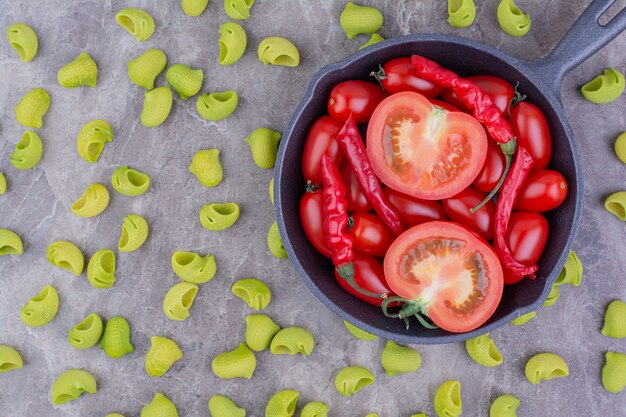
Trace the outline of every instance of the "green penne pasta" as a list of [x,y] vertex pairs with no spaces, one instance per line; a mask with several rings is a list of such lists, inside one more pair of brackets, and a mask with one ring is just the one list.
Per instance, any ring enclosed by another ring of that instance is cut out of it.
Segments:
[[254,351],[263,351],[269,347],[274,336],[279,332],[280,328],[271,318],[265,315],[260,314],[256,315],[250,315],[246,317],[246,325],[245,340],[248,347]]
[[98,68],[94,60],[85,52],[81,52],[77,58],[60,68],[57,74],[57,80],[60,85],[65,88],[74,88],[82,86],[95,87],[97,82]]
[[620,72],[612,68],[604,70],[603,74],[595,78],[581,87],[581,93],[590,102],[598,104],[606,104],[614,101],[622,95],[626,86],[625,76]]
[[604,206],[605,210],[612,214],[622,221],[626,221],[626,191],[621,191],[612,194],[607,197],[605,201]]
[[90,258],[87,269],[87,274],[90,284],[95,288],[101,289],[108,288],[114,285],[116,278],[115,274],[116,270],[116,264],[115,255],[113,251],[109,249],[100,249]]
[[497,9],[497,18],[500,26],[504,32],[512,36],[518,37],[526,35],[529,31],[531,27],[531,19],[528,14],[524,14],[514,2],[513,0],[501,0],[501,1]]
[[382,366],[388,376],[393,376],[399,373],[409,373],[417,371],[420,367],[422,362],[421,355],[413,349],[409,347],[399,345],[392,341],[388,341],[382,354],[381,361]]
[[279,330],[271,340],[270,351],[272,354],[279,355],[286,354],[291,355],[300,354],[304,356],[309,356],[313,351],[315,344],[313,337],[310,332],[303,328],[293,326],[295,327],[287,327]]
[[110,358],[120,358],[134,351],[134,347],[131,342],[131,337],[130,326],[128,322],[124,317],[117,316],[112,318],[107,322],[101,339],[98,345]]
[[234,22],[227,22],[219,26],[219,65],[231,65],[238,61],[244,54],[247,46],[247,36],[245,31],[242,26]]
[[192,283],[186,282],[182,282],[176,284],[169,290],[164,299],[163,308],[165,315],[172,320],[179,321],[187,319],[190,315],[190,311],[198,291],[198,286]]
[[264,65],[269,65],[293,67],[297,67],[300,62],[300,55],[296,46],[289,40],[283,37],[269,37],[262,40],[259,45],[257,51],[259,59]]
[[0,228],[0,256],[9,255],[18,255],[23,253],[23,244],[21,238],[14,232],[8,229]]
[[462,402],[460,389],[462,389],[458,380],[450,380],[443,383],[438,389],[434,398],[434,409],[439,417],[459,417],[462,413]]
[[615,142],[614,147],[616,155],[620,160],[622,163],[626,164],[626,131],[618,136]]
[[251,308],[258,311],[266,307],[271,302],[271,292],[268,286],[261,281],[255,278],[247,278],[236,281],[231,288],[232,293],[246,302],[247,305]]
[[195,175],[202,186],[207,187],[214,187],[220,184],[223,178],[223,169],[219,159],[220,153],[218,149],[205,149],[199,151],[195,154],[189,167],[189,172]]
[[131,252],[136,250],[142,246],[148,237],[149,231],[149,227],[147,221],[142,216],[135,214],[129,214],[124,218],[120,238],[118,242],[118,249],[123,252]]
[[59,308],[59,299],[58,294],[55,288],[48,284],[34,297],[30,299],[26,305],[24,305],[20,311],[20,318],[25,324],[31,327],[39,327],[48,323],[53,320],[57,313]]
[[556,280],[554,285],[559,286],[565,284],[576,286],[576,287],[580,285],[582,277],[583,271],[583,264],[574,251],[570,251],[567,258],[564,266]]
[[316,402],[311,402],[307,404],[303,407],[301,412],[300,417],[328,417],[329,408],[328,405],[322,402]]
[[466,340],[465,344],[468,355],[478,364],[488,367],[495,367],[501,365],[503,361],[502,355],[488,333],[487,333],[475,338]]
[[84,267],[84,258],[82,253],[78,247],[71,242],[64,240],[59,240],[48,245],[46,255],[49,262],[53,265],[57,266],[70,272],[77,276],[81,275]]
[[283,259],[289,257],[283,245],[282,241],[276,220],[271,226],[268,232],[267,241],[268,246],[270,251],[276,258]]
[[234,112],[238,104],[238,96],[236,91],[232,90],[221,92],[216,92],[208,94],[203,94],[199,96],[196,105],[197,110],[201,117],[210,121],[217,121],[225,119]]
[[602,335],[614,338],[626,338],[626,303],[621,300],[614,300],[607,307],[604,318],[604,325],[601,331]]
[[227,397],[222,395],[215,395],[209,399],[208,406],[209,411],[212,417],[246,417],[246,410],[237,406],[234,402]]
[[167,82],[178,94],[182,100],[186,100],[190,97],[196,95],[201,89],[204,76],[202,69],[194,69],[184,64],[174,64],[167,69],[166,76]]
[[250,147],[254,161],[258,167],[265,169],[270,169],[274,167],[278,151],[278,146],[282,137],[280,133],[268,128],[258,128],[249,135],[246,139],[246,141]]
[[202,14],[206,8],[210,0],[182,0],[181,5],[183,10],[185,14],[192,17],[196,17]]
[[240,211],[239,205],[236,203],[210,203],[204,205],[200,212],[199,217],[201,225],[207,230],[216,231],[226,230],[236,223],[239,217]]
[[295,411],[299,397],[299,393],[294,390],[285,390],[275,393],[268,401],[265,411],[265,417],[292,417]]
[[7,182],[5,176],[1,171],[0,173],[0,195],[2,195],[6,193],[7,189]]
[[155,127],[160,125],[166,120],[170,113],[173,101],[172,91],[168,87],[162,86],[164,87],[159,87],[145,93],[141,118],[141,123],[146,127]]
[[3,373],[22,368],[23,366],[23,360],[21,356],[18,351],[11,347],[6,345],[0,344],[0,374]]
[[348,366],[340,371],[335,378],[335,387],[338,393],[347,398],[358,392],[375,381],[375,375],[369,370],[360,366]]
[[31,61],[36,56],[38,49],[38,39],[35,31],[28,25],[21,23],[14,23],[7,30],[7,37],[10,44],[17,52],[21,60],[25,63]]
[[200,284],[208,282],[215,276],[217,268],[214,256],[212,254],[208,254],[204,257],[194,252],[176,251],[172,254],[171,261],[171,266],[177,276],[182,280],[196,284]]
[[237,20],[247,20],[250,16],[250,8],[254,5],[254,0],[224,0],[224,9],[227,15],[231,18]]
[[254,373],[256,366],[256,359],[254,353],[242,342],[238,347],[231,351],[224,352],[217,355],[212,362],[212,369],[215,375],[221,379],[244,378],[250,380]]
[[153,377],[160,377],[166,373],[174,363],[183,358],[183,353],[175,342],[171,339],[159,336],[151,336],[151,346],[149,351],[146,355],[145,362],[145,369],[148,374]]
[[135,84],[148,90],[152,90],[154,87],[154,82],[157,77],[165,68],[167,64],[167,58],[165,53],[159,49],[149,49],[137,57],[127,63],[127,71],[129,79]]
[[476,8],[473,0],[448,0],[448,18],[447,20],[450,25],[457,28],[467,28],[474,22],[476,15]]
[[362,44],[358,49],[359,50],[364,49],[375,44],[385,40],[384,38],[377,33],[375,33],[370,36],[369,40]]
[[43,118],[50,106],[51,98],[48,92],[41,88],[35,88],[28,91],[22,98],[15,109],[16,120],[23,126],[33,128],[41,128],[43,124]]
[[97,384],[95,378],[88,372],[82,369],[71,369],[61,374],[55,381],[52,387],[51,394],[51,401],[53,405],[60,405],[78,399],[83,393],[94,394],[97,392]]
[[108,206],[110,199],[109,193],[106,187],[99,183],[93,183],[85,190],[79,199],[74,202],[71,207],[71,212],[80,217],[89,218],[97,216],[103,212]]
[[366,341],[370,341],[377,340],[378,336],[372,334],[362,330],[355,326],[345,321],[343,321],[344,326],[345,326],[349,333],[355,337],[355,338]]
[[559,290],[557,285],[553,285],[550,291],[546,300],[543,304],[543,306],[551,306],[555,304],[558,299],[560,295]]
[[150,403],[143,407],[140,416],[143,417],[179,417],[176,406],[172,402],[170,399],[161,393],[156,393]]
[[95,163],[99,158],[104,148],[105,144],[111,142],[114,136],[113,132],[109,123],[103,120],[92,120],[84,125],[78,135],[77,142],[77,150],[82,159],[90,163]]
[[358,5],[352,2],[348,2],[345,7],[340,16],[340,24],[349,40],[360,34],[371,34],[376,32],[383,26],[383,16],[376,8]]
[[520,399],[512,395],[502,395],[495,399],[490,408],[490,412],[489,417],[517,417],[516,409],[520,407]]
[[511,324],[518,326],[525,324],[536,316],[536,311],[531,311],[531,312],[520,316],[515,319],[511,321]]
[[127,8],[119,11],[115,16],[116,22],[130,34],[135,37],[138,41],[142,42],[150,38],[154,32],[155,28],[155,24],[153,18],[146,11],[139,9]]
[[42,140],[36,132],[28,130],[25,131],[20,140],[15,146],[15,150],[11,153],[10,160],[11,164],[16,168],[20,170],[28,170],[33,168],[38,164],[41,159],[43,151],[43,147]]
[[538,384],[545,380],[549,380],[555,378],[569,376],[569,369],[565,361],[557,355],[552,353],[541,353],[532,357],[527,363],[525,369],[525,373],[526,377],[531,384]]
[[139,171],[126,166],[121,166],[114,171],[111,179],[111,183],[114,189],[119,193],[128,196],[137,196],[145,193],[148,189],[150,185],[150,179],[148,175]]
[[87,349],[97,344],[102,335],[104,327],[102,320],[99,315],[95,313],[91,313],[82,321],[75,326],[69,331],[68,338],[70,345],[79,350]]
[[607,391],[613,393],[618,393],[624,390],[626,386],[626,354],[608,351],[605,356],[606,362],[602,370],[602,384]]

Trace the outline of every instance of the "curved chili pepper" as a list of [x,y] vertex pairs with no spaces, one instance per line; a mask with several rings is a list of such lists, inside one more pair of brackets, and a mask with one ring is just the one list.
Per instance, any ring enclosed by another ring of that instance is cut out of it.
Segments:
[[339,144],[351,165],[364,194],[374,210],[385,223],[396,235],[399,235],[405,230],[397,210],[391,206],[382,193],[382,188],[378,179],[373,172],[367,156],[366,150],[352,115],[350,116],[338,134],[336,140]]

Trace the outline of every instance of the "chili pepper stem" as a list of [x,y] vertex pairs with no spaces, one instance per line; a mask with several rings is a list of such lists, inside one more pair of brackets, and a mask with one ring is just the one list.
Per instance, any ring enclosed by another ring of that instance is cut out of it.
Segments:
[[[398,318],[404,320],[407,330],[409,327],[409,317],[414,316],[423,327],[430,329],[435,329],[439,327],[429,323],[425,320],[425,317],[429,317],[426,307],[427,307],[427,303],[417,300],[411,300],[401,297],[396,296],[392,297],[388,297],[382,302],[381,307],[385,316],[392,318]],[[402,303],[403,305],[400,311],[396,315],[388,312],[389,304],[395,302]]]
[[510,141],[499,145],[499,146],[505,157],[505,168],[497,184],[485,198],[485,199],[475,206],[470,209],[470,213],[474,214],[477,211],[485,205],[488,201],[492,199],[502,186],[507,176],[511,166],[512,158],[515,152],[517,147],[517,143],[516,138]]
[[339,276],[345,281],[356,291],[366,296],[377,298],[386,299],[388,294],[382,293],[375,293],[364,289],[356,283],[355,278],[354,280],[355,271],[353,262],[349,262],[337,267],[336,270]]

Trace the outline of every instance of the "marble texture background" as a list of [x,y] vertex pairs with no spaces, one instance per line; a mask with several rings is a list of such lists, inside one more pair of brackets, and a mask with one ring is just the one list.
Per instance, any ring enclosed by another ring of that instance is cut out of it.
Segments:
[[[282,130],[316,70],[355,51],[365,37],[348,41],[337,22],[344,0],[257,0],[245,28],[249,37],[249,51],[235,67],[218,67],[217,26],[227,20],[220,0],[212,0],[205,14],[193,19],[181,13],[179,1],[113,0],[0,0],[0,28],[21,20],[33,26],[40,37],[40,50],[34,62],[23,64],[6,41],[0,41],[0,170],[8,176],[9,192],[0,197],[0,226],[19,232],[26,246],[24,255],[0,257],[0,342],[16,347],[25,359],[24,369],[0,375],[0,417],[102,416],[115,411],[135,417],[158,390],[176,403],[180,416],[208,416],[207,399],[218,392],[227,395],[248,410],[248,416],[262,416],[267,399],[278,390],[289,388],[301,391],[301,404],[315,399],[329,403],[333,416],[358,417],[374,411],[382,417],[401,417],[424,411],[433,417],[432,398],[438,385],[449,378],[461,380],[465,416],[486,416],[492,399],[507,392],[521,398],[520,416],[626,416],[626,393],[609,394],[601,387],[600,374],[606,350],[626,351],[625,342],[600,336],[604,308],[613,298],[625,299],[626,241],[625,226],[602,209],[603,197],[625,187],[626,169],[612,153],[613,138],[626,129],[625,96],[610,105],[599,106],[586,102],[578,92],[579,86],[609,66],[626,71],[626,33],[567,75],[562,97],[582,155],[586,175],[584,216],[574,248],[586,267],[582,286],[564,288],[557,305],[539,310],[538,318],[521,327],[507,326],[491,333],[506,361],[496,369],[483,368],[469,359],[462,344],[417,347],[424,360],[418,373],[388,378],[378,362],[385,341],[363,342],[350,337],[339,320],[307,291],[288,261],[273,258],[266,248],[266,233],[275,216],[266,192],[272,173],[255,167],[244,138],[259,125]],[[363,0],[382,11],[386,19],[381,33],[385,38],[414,33],[447,33],[479,40],[520,58],[535,59],[549,53],[590,0],[520,0],[519,5],[533,16],[533,30],[520,40],[502,33],[494,16],[498,0],[479,1],[477,21],[466,31],[448,27],[445,1]],[[203,91],[238,90],[242,103],[233,117],[217,123],[206,122],[196,114],[195,98],[186,102],[176,99],[170,118],[160,127],[148,129],[139,124],[143,91],[127,80],[125,62],[151,47],[163,48],[170,63],[183,62],[206,71]],[[309,358],[260,354],[253,380],[218,380],[210,370],[213,356],[242,342],[248,308],[228,290],[235,280],[252,275],[268,282],[275,297],[265,312],[282,326],[301,325],[313,332],[317,345]],[[118,282],[109,290],[95,290],[84,276],[77,278],[47,263],[44,248],[55,239],[73,240],[88,257],[101,247],[115,247],[124,215],[137,212],[147,218],[152,229],[146,244],[133,254],[118,253]],[[162,297],[177,280],[168,264],[173,250],[192,250],[215,253],[219,274],[201,287],[188,321],[172,322],[162,314]],[[42,162],[32,171],[19,172],[9,164],[9,155],[24,129],[14,120],[13,108],[28,88],[46,87],[53,100],[40,133],[45,147]],[[135,352],[115,361],[96,348],[78,352],[67,343],[67,331],[94,310],[106,318],[121,314],[130,321]],[[113,170],[124,163],[150,174],[153,182],[148,194],[133,199],[111,192],[110,207],[96,219],[81,219],[71,214],[69,206],[91,182],[108,183]],[[95,374],[99,392],[57,408],[49,403],[50,386],[61,371],[80,366]],[[48,282],[58,289],[62,304],[56,318],[43,328],[28,328],[19,320],[19,307]],[[98,163],[89,166],[75,152],[76,135],[85,122],[98,118],[109,120],[115,132],[115,140],[107,145]],[[274,35],[288,36],[301,49],[302,63],[297,69],[261,66],[255,52],[260,39]],[[151,335],[172,337],[186,354],[163,378],[153,379],[142,370]],[[98,87],[65,90],[56,83],[56,70],[82,51],[87,51],[99,65]],[[559,353],[570,365],[571,376],[534,386],[526,381],[523,370],[527,358],[545,350]],[[219,148],[226,178],[214,189],[203,188],[186,170],[195,151],[211,147]],[[237,201],[242,207],[241,219],[233,228],[218,234],[200,228],[197,217],[202,204],[213,201]],[[114,14],[123,7],[143,7],[153,15],[158,29],[148,41],[141,45],[115,23]],[[377,382],[349,400],[334,391],[333,378],[344,365],[364,365],[376,371]]]

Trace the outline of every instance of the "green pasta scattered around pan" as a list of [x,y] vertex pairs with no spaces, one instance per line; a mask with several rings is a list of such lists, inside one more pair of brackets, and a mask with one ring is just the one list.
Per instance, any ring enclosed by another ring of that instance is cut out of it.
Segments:
[[531,27],[531,19],[528,14],[524,14],[514,2],[513,0],[501,0],[497,10],[497,18],[500,26],[504,32],[512,36],[518,37],[526,35],[529,31]]
[[142,112],[141,117],[141,123],[146,127],[155,127],[160,125],[165,122],[170,113],[173,101],[173,96],[170,88],[164,86],[162,87],[154,88],[153,90],[145,92]]
[[109,193],[106,187],[99,183],[93,183],[87,188],[79,198],[72,204],[71,209],[72,213],[79,217],[88,218],[97,216],[103,212],[108,206],[110,198]]
[[47,259],[51,264],[66,270],[77,276],[81,275],[84,268],[84,258],[82,253],[78,247],[71,242],[64,240],[59,240],[48,245],[46,253]]
[[189,172],[195,175],[202,186],[207,187],[214,187],[220,184],[223,178],[223,169],[219,159],[220,151],[217,149],[205,149],[199,151],[195,154],[189,167]]
[[626,191],[620,191],[612,194],[607,197],[604,204],[604,208],[610,213],[622,221],[626,221]]
[[604,324],[601,333],[605,336],[615,338],[626,338],[626,303],[621,300],[614,300],[607,307],[604,318]]
[[265,65],[269,65],[293,67],[297,67],[300,62],[300,55],[296,46],[289,40],[283,37],[278,37],[274,36],[263,39],[260,43],[257,50],[259,60]]
[[415,350],[409,347],[399,345],[392,341],[388,341],[382,354],[381,359],[382,366],[388,376],[393,376],[400,373],[409,373],[417,371],[420,368],[422,361],[421,355]]
[[106,417],[125,417],[125,416],[119,413],[110,413],[105,416]]
[[10,159],[11,164],[16,168],[20,170],[28,170],[33,168],[38,164],[41,159],[43,151],[43,145],[40,137],[35,131],[26,130],[20,140],[15,146],[14,150],[11,154]]
[[364,43],[358,48],[359,50],[364,49],[375,44],[385,40],[384,38],[377,33],[375,33],[370,36],[369,40]]
[[40,129],[43,125],[43,118],[49,109],[51,98],[48,92],[41,88],[35,88],[28,91],[22,98],[15,109],[15,113],[16,119],[22,126]]
[[300,393],[294,390],[287,389],[278,392],[271,396],[267,403],[265,411],[265,417],[291,417],[295,412]]
[[142,216],[135,214],[129,214],[124,218],[120,237],[118,244],[118,249],[123,252],[131,252],[137,250],[143,245],[147,238],[149,233],[149,227],[147,221]]
[[448,17],[447,22],[452,26],[458,28],[467,28],[474,22],[476,15],[476,7],[473,0],[448,0]]
[[23,253],[23,243],[20,237],[14,232],[8,229],[0,228],[0,256],[9,255],[19,255]]
[[567,258],[564,266],[557,278],[554,285],[558,286],[562,285],[567,284],[577,287],[581,284],[582,277],[583,273],[583,265],[581,261],[574,251],[570,251]]
[[626,388],[626,354],[610,351],[605,354],[605,364],[602,370],[602,375],[601,377],[604,388],[609,392],[614,393],[618,393],[622,391]]
[[172,320],[177,321],[186,320],[190,315],[190,311],[198,291],[198,286],[189,282],[181,282],[172,286],[165,296],[163,304],[163,309],[166,316]]
[[270,169],[274,167],[277,158],[278,148],[282,135],[278,132],[268,128],[258,128],[251,133],[246,139],[246,141],[250,147],[254,161],[258,167],[265,169]]
[[433,403],[435,411],[439,417],[459,417],[462,413],[462,403],[460,382],[456,380],[449,380],[440,385],[440,386],[436,392]]
[[166,396],[164,394],[157,392],[154,396],[151,402],[144,406],[141,412],[140,417],[179,417],[177,409],[173,402]]
[[166,373],[174,363],[183,358],[183,353],[175,342],[169,338],[158,336],[151,336],[151,346],[145,358],[145,369],[148,374],[153,377],[160,377]]
[[269,287],[263,282],[255,278],[247,278],[236,281],[231,288],[232,293],[243,300],[251,308],[258,311],[267,307],[271,300],[271,292]]
[[504,362],[501,354],[488,332],[475,338],[466,340],[465,344],[468,355],[478,364],[488,367],[495,367],[500,365]]
[[0,195],[2,195],[6,193],[7,189],[7,183],[5,175],[1,172],[0,173]]
[[569,369],[567,363],[558,355],[551,353],[541,353],[532,357],[527,363],[525,369],[525,374],[528,381],[532,384],[538,384],[545,380],[549,380],[555,378],[564,377],[569,375]]
[[53,320],[57,313],[59,308],[59,297],[57,291],[52,285],[49,284],[44,286],[39,293],[28,301],[26,305],[24,305],[20,311],[20,317],[22,321],[25,324],[31,327],[39,327],[48,323]]
[[300,354],[304,356],[309,356],[313,351],[315,344],[313,337],[309,331],[301,327],[285,327],[277,332],[271,341],[270,348],[270,353],[277,355],[287,354],[290,355]]
[[254,3],[254,0],[224,0],[224,9],[227,15],[231,18],[237,20],[247,20],[250,16],[250,10]]
[[145,41],[151,37],[155,29],[155,23],[151,15],[144,10],[132,8],[127,8],[119,11],[115,17],[117,23],[140,42]]
[[227,397],[223,395],[218,394],[211,397],[208,402],[208,407],[211,417],[246,417],[246,410],[236,405],[232,400]]
[[247,46],[247,36],[245,31],[242,26],[234,22],[227,22],[219,26],[219,65],[231,65],[238,61],[244,54]]
[[194,69],[185,64],[174,64],[167,69],[166,76],[167,81],[173,90],[177,92],[179,96],[183,101],[195,95],[200,91],[204,77],[204,72],[200,69]]
[[239,205],[236,203],[210,203],[204,205],[200,212],[199,217],[201,225],[206,229],[212,231],[220,231],[228,229],[235,224],[239,217],[240,211]]
[[183,12],[187,15],[191,17],[196,17],[202,14],[205,10],[210,0],[182,0],[181,5]]
[[165,53],[159,49],[149,49],[143,53],[127,63],[127,71],[130,81],[139,86],[151,91],[154,87],[154,82],[157,77],[165,68],[167,64],[167,58]]
[[176,275],[182,280],[196,284],[200,284],[208,282],[215,276],[217,269],[215,258],[211,253],[204,256],[194,252],[176,251],[171,255],[171,266]]
[[114,190],[121,194],[128,196],[136,196],[144,194],[148,189],[150,185],[150,177],[144,173],[126,166],[121,166],[115,170],[111,178],[111,183]]
[[341,14],[339,22],[349,40],[360,34],[371,34],[376,32],[383,26],[383,17],[378,9],[371,7],[358,5],[352,2],[348,2]]
[[626,164],[626,132],[624,132],[618,136],[615,142],[614,147],[616,155],[620,160],[622,163]]
[[270,251],[274,257],[281,259],[289,258],[284,246],[280,234],[276,220],[272,224],[268,232],[267,241],[268,246]]
[[61,405],[78,399],[83,393],[94,394],[97,392],[97,384],[95,379],[91,373],[82,369],[75,368],[63,372],[55,381],[52,387],[51,394],[51,403],[54,405]]
[[306,404],[302,409],[301,414],[300,412],[300,417],[328,417],[329,408],[328,405],[322,402],[314,401],[316,402],[311,402]]
[[60,85],[65,88],[74,88],[82,86],[95,87],[97,82],[98,70],[97,65],[90,55],[85,52],[81,52],[75,59],[60,68],[57,74],[57,80]]
[[256,368],[256,358],[253,352],[242,342],[239,346],[231,351],[224,352],[217,355],[212,362],[212,369],[215,375],[222,379],[227,379],[240,378],[251,379]]
[[75,349],[82,350],[90,348],[98,343],[103,333],[104,326],[102,320],[99,315],[95,313],[91,313],[83,320],[70,330],[68,336],[68,341]]
[[270,180],[268,189],[270,201],[274,206],[274,177],[272,177],[273,178]]
[[196,108],[201,117],[210,121],[217,121],[222,120],[230,116],[235,110],[238,104],[238,95],[236,91],[231,90],[220,92],[215,92],[208,94],[203,94],[198,97],[196,105]]
[[114,136],[112,129],[109,123],[104,120],[92,120],[84,125],[80,131],[77,138],[77,150],[82,159],[90,163],[94,163],[97,162],[104,148],[105,144],[111,142]]
[[602,75],[598,76],[581,87],[581,93],[590,102],[598,104],[606,104],[614,101],[622,95],[626,86],[626,81],[624,75],[620,72],[612,68],[608,69],[605,69]]
[[116,278],[115,274],[116,270],[116,266],[115,253],[110,249],[99,249],[95,254],[93,254],[88,263],[87,270],[87,274],[88,280],[93,287],[99,289],[109,288],[114,285]]
[[335,378],[335,387],[338,393],[347,398],[360,391],[367,386],[375,382],[375,376],[369,369],[359,366],[348,366],[340,371]]
[[23,360],[21,356],[17,350],[7,345],[0,344],[0,374],[19,369],[23,367]]
[[349,333],[355,337],[355,338],[366,341],[370,341],[377,340],[378,336],[372,334],[360,329],[357,327],[345,321],[343,321],[344,326],[345,326]]
[[495,399],[490,408],[489,417],[516,417],[517,415],[516,411],[520,404],[520,399],[512,395],[502,395]]
[[115,316],[106,323],[102,337],[98,345],[100,349],[104,351],[109,357],[114,359],[122,357],[134,351],[134,347],[131,341],[130,325],[124,317],[119,316]]
[[560,297],[560,293],[557,285],[553,285],[549,293],[547,298],[543,304],[544,307],[548,307],[554,305],[559,298]]
[[29,62],[36,56],[38,49],[38,38],[36,32],[29,26],[23,23],[14,23],[7,30],[7,38],[12,47],[16,50],[20,58],[24,63]]
[[245,340],[247,345],[251,350],[259,352],[267,349],[270,345],[273,338],[280,331],[280,326],[274,322],[271,318],[265,315],[260,314],[256,315],[248,315],[245,320],[246,324]]
[[520,326],[525,324],[532,319],[536,317],[536,311],[530,311],[532,312],[527,313],[516,318],[511,321],[511,324],[518,326]]

